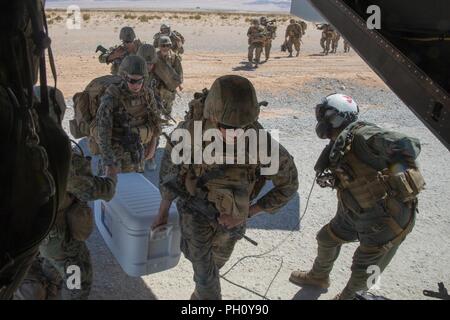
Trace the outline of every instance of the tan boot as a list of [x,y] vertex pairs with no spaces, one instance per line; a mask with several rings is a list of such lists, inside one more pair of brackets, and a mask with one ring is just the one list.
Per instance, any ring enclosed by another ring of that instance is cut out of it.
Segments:
[[291,275],[289,281],[297,285],[301,286],[306,285],[315,286],[324,289],[326,289],[330,287],[330,282],[329,277],[325,278],[315,278],[311,276],[309,272],[303,271],[295,271],[291,273]]

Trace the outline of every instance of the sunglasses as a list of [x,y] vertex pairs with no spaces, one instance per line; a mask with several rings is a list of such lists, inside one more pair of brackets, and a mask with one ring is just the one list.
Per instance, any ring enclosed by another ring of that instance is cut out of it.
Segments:
[[169,48],[173,46],[169,44],[165,44],[160,46],[163,48]]
[[137,79],[133,79],[129,77],[126,77],[126,81],[131,84],[142,84],[144,82],[144,78]]

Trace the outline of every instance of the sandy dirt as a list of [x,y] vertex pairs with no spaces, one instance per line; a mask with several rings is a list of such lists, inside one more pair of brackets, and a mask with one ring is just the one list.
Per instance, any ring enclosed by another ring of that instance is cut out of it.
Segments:
[[[450,230],[450,217],[448,213],[450,198],[448,190],[450,175],[445,169],[450,161],[449,153],[355,53],[343,54],[342,41],[337,55],[321,56],[319,42],[320,33],[310,23],[304,40],[300,58],[287,58],[287,54],[279,51],[290,16],[273,14],[279,21],[278,37],[274,42],[271,59],[255,70],[246,65],[247,45],[246,33],[251,15],[202,13],[198,20],[189,13],[133,13],[136,18],[124,19],[125,12],[89,12],[89,17],[80,30],[67,30],[64,20],[58,22],[56,16],[65,17],[61,12],[50,12],[50,29],[58,72],[58,83],[70,105],[73,94],[82,90],[93,78],[109,73],[109,67],[99,63],[94,52],[97,45],[111,46],[118,43],[118,31],[125,25],[133,26],[140,40],[151,43],[162,22],[168,22],[187,39],[183,59],[185,74],[184,90],[175,105],[175,118],[181,118],[193,93],[211,85],[214,79],[225,74],[238,74],[248,77],[255,84],[260,100],[269,100],[270,106],[262,111],[261,121],[267,128],[280,130],[280,140],[294,156],[300,175],[299,195],[276,216],[262,215],[249,223],[248,234],[261,244],[256,248],[243,241],[239,242],[225,271],[242,256],[263,253],[288,236],[287,241],[264,259],[247,259],[228,274],[227,278],[254,290],[270,299],[330,299],[345,286],[350,273],[351,257],[357,245],[353,244],[345,246],[331,276],[332,286],[326,293],[309,288],[300,288],[288,282],[290,272],[296,269],[311,267],[316,251],[315,233],[334,216],[336,200],[333,191],[316,188],[312,195],[309,211],[300,228],[296,227],[313,179],[313,164],[325,143],[315,137],[313,107],[325,95],[341,90],[352,95],[362,105],[364,119],[388,128],[402,131],[420,138],[424,144],[420,160],[429,186],[421,197],[421,211],[414,231],[402,246],[382,278],[380,289],[373,291],[395,299],[424,299],[422,289],[437,290],[437,283],[443,281],[450,287],[448,237]],[[192,266],[183,256],[177,267],[168,271],[140,278],[131,278],[124,274],[97,231],[88,241],[95,270],[92,299],[188,299],[194,288]],[[223,297],[227,299],[260,299],[259,296],[222,281]],[[140,15],[160,17],[144,22],[137,21]],[[156,181],[156,173],[146,173],[152,181]],[[278,269],[278,275],[267,293],[267,289]],[[66,120],[74,113],[69,108]]]

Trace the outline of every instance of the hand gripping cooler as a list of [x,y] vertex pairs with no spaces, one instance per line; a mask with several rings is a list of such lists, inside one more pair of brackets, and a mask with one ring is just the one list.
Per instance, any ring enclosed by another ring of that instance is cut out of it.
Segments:
[[95,219],[97,227],[110,250],[125,272],[129,275],[135,277],[156,273],[173,268],[178,264],[181,255],[180,246],[181,234],[178,214],[174,204],[169,211],[169,217],[167,225],[152,231],[151,226],[158,213],[161,198],[159,190],[140,173],[119,174],[115,197],[109,202],[99,200],[95,202]]

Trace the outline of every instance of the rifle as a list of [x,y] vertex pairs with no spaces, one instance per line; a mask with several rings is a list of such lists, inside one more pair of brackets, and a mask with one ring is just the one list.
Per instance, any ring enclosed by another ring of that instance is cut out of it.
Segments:
[[123,59],[126,55],[128,52],[126,48],[122,45],[119,46],[113,49],[109,52],[106,48],[100,45],[96,48],[96,53],[101,50],[102,55],[107,55],[106,62],[109,63],[113,62],[118,59]]
[[[179,184],[176,180],[176,178],[172,179],[162,183],[162,185],[175,194],[181,199],[183,200],[184,204],[190,211],[194,213],[198,213],[204,215],[208,220],[216,222],[220,214],[220,213],[213,204],[206,199],[206,192],[200,192],[205,194],[202,196],[193,196],[189,193],[181,189]],[[241,237],[255,246],[259,244],[258,243],[245,235],[244,233],[237,230],[228,229],[220,225],[218,227],[225,231],[230,233],[232,235]]]
[[106,54],[108,51],[106,48],[101,45],[99,45],[96,50],[95,52],[96,54],[99,50],[102,54]]

